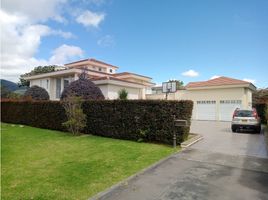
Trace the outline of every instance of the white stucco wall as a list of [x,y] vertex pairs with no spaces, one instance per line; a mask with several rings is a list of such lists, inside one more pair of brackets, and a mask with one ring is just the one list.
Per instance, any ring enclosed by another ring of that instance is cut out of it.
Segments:
[[138,99],[142,98],[142,89],[126,87],[113,85],[107,85],[108,89],[108,99],[118,99],[118,93],[120,90],[125,88],[127,90],[128,94],[128,99]]
[[31,80],[30,83],[30,87],[35,85],[43,88],[47,90],[48,94],[50,90],[50,87],[51,83],[50,78],[43,78],[45,79],[41,79]]
[[[173,94],[169,94],[168,97],[169,100],[192,100],[194,103],[194,107],[192,115],[193,119],[197,118],[196,117],[196,109],[197,101],[212,101],[210,100],[216,101],[216,114],[218,120],[219,118],[220,100],[241,100],[242,102],[242,108],[246,109],[251,108],[252,100],[252,91],[248,88],[238,87],[240,88],[223,88],[211,89],[189,90],[180,90]],[[165,99],[165,94],[147,94],[145,99]]]

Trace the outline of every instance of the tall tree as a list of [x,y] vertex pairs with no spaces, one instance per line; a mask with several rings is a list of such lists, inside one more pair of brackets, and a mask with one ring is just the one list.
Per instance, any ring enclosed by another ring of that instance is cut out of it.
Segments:
[[29,87],[30,84],[29,81],[25,80],[24,78],[25,76],[34,75],[45,73],[51,72],[55,71],[56,67],[59,67],[56,65],[50,65],[46,66],[40,66],[36,67],[31,71],[28,73],[23,74],[20,76],[20,80],[18,84],[20,86],[25,86]]

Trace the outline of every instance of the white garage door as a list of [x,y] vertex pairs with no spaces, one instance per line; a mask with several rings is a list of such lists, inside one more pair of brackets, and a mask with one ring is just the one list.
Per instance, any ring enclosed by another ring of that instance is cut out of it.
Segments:
[[216,120],[216,101],[197,101],[196,108],[196,119],[199,120]]
[[232,116],[235,109],[237,108],[241,108],[242,101],[240,100],[222,100],[220,101],[219,112],[219,119],[222,121],[230,121],[232,120]]

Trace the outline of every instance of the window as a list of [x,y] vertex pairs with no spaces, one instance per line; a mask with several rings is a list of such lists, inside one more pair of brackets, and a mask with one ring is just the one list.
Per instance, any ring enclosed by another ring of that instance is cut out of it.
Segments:
[[210,100],[206,100],[208,101],[197,101],[197,104],[216,104],[216,101],[212,100],[213,101]]
[[253,111],[245,110],[241,110],[236,112],[235,113],[235,117],[254,117],[254,112]]
[[64,79],[64,88],[66,88],[69,84],[69,80],[68,79]]
[[113,71],[114,70],[110,69],[110,73],[113,73]]
[[58,98],[59,100],[61,93],[61,80],[62,79],[58,78],[56,80],[56,98]]
[[242,104],[242,101],[240,100],[220,100],[220,104]]
[[102,71],[102,68],[97,69],[100,71]]
[[46,87],[48,90],[49,86],[49,80],[47,78],[46,83]]

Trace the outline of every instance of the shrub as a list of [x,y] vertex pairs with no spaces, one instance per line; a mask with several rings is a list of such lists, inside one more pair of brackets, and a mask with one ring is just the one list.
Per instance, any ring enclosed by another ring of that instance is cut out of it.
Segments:
[[128,96],[128,93],[126,89],[125,88],[118,91],[118,96],[120,100],[127,100]]
[[258,114],[261,119],[261,120],[262,123],[266,123],[267,121],[266,117],[265,116],[265,111],[268,106],[266,105],[268,104],[262,103],[258,104],[255,104],[254,106],[256,109]]
[[60,102],[56,101],[9,101],[11,100],[5,102],[1,102],[1,119],[3,122],[19,124],[23,124],[35,127],[50,129],[57,130],[65,130],[65,127],[61,126],[63,122],[67,121],[67,118],[65,114],[65,111]]
[[[174,131],[178,132],[177,137],[178,144],[182,142],[184,138],[188,135],[190,127],[179,127],[175,128],[174,123],[174,118],[188,120],[190,122],[193,105],[192,101],[176,101],[154,100],[129,100],[123,101],[117,100],[93,101],[83,101],[82,108],[86,116],[86,126],[83,132],[96,135],[108,137],[138,141],[148,141],[172,144]],[[24,124],[36,127],[60,130],[66,130],[62,123],[68,120],[61,102],[55,102],[51,101],[43,102],[36,102],[1,102],[2,110],[1,108],[2,122]]]
[[62,93],[61,98],[61,100],[68,97],[69,96],[74,96],[81,97],[85,100],[101,100],[105,99],[104,96],[99,88],[93,82],[86,78],[86,77],[85,73],[82,73],[79,78],[79,79],[75,81],[70,83],[70,85],[66,87]]
[[81,107],[82,102],[80,97],[70,96],[69,97],[64,99],[63,104],[64,109],[68,119],[67,121],[63,123],[63,127],[64,126],[74,135],[78,135],[80,134],[82,129],[86,126],[86,116],[83,112],[82,108]]
[[38,86],[33,86],[31,87],[25,92],[24,96],[26,97],[30,97],[34,100],[49,100],[49,95],[47,91],[43,88]]

